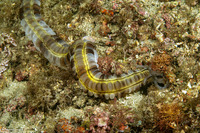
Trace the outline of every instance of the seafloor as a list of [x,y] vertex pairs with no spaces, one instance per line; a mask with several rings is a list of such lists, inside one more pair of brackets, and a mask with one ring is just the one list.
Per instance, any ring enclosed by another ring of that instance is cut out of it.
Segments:
[[61,38],[70,44],[76,40],[86,36],[96,42],[96,46],[100,57],[99,62],[100,69],[106,74],[120,74],[125,73],[130,69],[135,70],[139,66],[146,66],[150,69],[164,74],[169,86],[165,89],[157,89],[150,79],[148,84],[141,87],[140,91],[125,96],[125,97],[113,100],[107,100],[103,98],[99,98],[89,97],[78,85],[76,76],[69,66],[69,71],[63,70],[51,64],[35,49],[33,44],[26,36],[20,24],[20,19],[22,15],[20,8],[21,0],[1,0],[0,3],[0,115],[0,132],[12,133],[31,132],[45,132],[49,133],[58,132],[75,132],[79,133],[90,132],[94,133],[115,132],[130,132],[134,133],[143,132],[179,132],[183,133],[200,132],[200,63],[200,0],[42,0],[41,12],[43,19],[57,34]]

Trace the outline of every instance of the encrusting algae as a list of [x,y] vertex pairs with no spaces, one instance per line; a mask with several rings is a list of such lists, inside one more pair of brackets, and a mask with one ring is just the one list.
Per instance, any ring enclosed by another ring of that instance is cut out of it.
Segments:
[[[200,65],[199,60],[200,54],[199,42],[200,38],[199,33],[199,0],[188,1],[155,0],[151,1],[135,0],[86,0],[82,1],[74,0],[65,0],[61,1],[53,0],[11,0],[2,0],[0,3],[1,18],[0,23],[0,49],[1,53],[0,66],[0,132],[24,132],[28,131],[35,132],[126,132],[198,132],[199,126],[200,109],[199,94],[200,87],[199,72]],[[139,92],[133,94],[133,90],[139,90]]]

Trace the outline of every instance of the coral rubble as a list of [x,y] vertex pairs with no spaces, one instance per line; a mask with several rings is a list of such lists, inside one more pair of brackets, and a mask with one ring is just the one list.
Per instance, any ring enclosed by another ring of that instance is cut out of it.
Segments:
[[79,133],[90,132],[176,132],[199,132],[200,118],[200,39],[200,15],[199,11],[200,7],[198,0],[82,0],[65,0],[61,1],[57,0],[41,0],[41,12],[43,19],[57,34],[61,38],[66,41],[71,45],[74,41],[81,38],[95,42],[99,56],[98,63],[100,71],[105,74],[110,75],[114,74],[119,75],[131,68],[134,72],[141,68],[146,68],[163,73],[169,81],[170,86],[163,90],[159,90],[151,83],[141,87],[140,91],[134,94],[130,94],[123,98],[108,101],[87,96],[76,82],[76,76],[71,70],[65,71],[49,63],[34,47],[25,35],[20,25],[21,9],[20,10],[21,0],[0,0],[0,66],[0,132],[75,132]]

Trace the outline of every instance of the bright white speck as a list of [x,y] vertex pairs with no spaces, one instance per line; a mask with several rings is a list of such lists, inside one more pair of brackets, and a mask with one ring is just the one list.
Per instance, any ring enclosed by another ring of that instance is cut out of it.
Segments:
[[192,88],[191,83],[189,81],[187,85],[189,88]]
[[188,92],[186,90],[182,90],[182,93],[186,94]]

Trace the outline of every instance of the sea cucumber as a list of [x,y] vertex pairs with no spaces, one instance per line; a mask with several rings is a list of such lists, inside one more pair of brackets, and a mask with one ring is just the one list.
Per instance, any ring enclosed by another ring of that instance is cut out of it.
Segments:
[[134,72],[130,69],[127,74],[121,74],[120,76],[116,75],[106,75],[99,71],[97,61],[98,55],[95,49],[95,46],[93,42],[80,40],[76,41],[73,45],[69,45],[64,41],[58,37],[57,37],[55,32],[42,20],[40,13],[40,6],[41,4],[39,0],[23,0],[22,6],[23,12],[23,17],[21,21],[21,24],[26,34],[30,40],[32,40],[37,50],[39,50],[51,63],[64,69],[67,69],[67,66],[71,64],[72,68],[76,73],[79,80],[80,86],[91,96],[99,97],[104,95],[106,99],[113,99],[116,97],[120,97],[125,94],[130,93],[140,88],[146,79],[146,78],[150,76],[150,71],[145,68],[141,70]]

